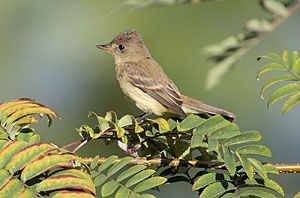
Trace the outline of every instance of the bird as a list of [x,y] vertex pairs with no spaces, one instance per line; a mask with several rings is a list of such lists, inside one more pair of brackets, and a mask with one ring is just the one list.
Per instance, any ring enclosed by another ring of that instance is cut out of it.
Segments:
[[182,94],[172,80],[168,76],[158,62],[152,57],[141,36],[140,33],[132,29],[121,33],[114,37],[111,42],[104,44],[98,44],[96,47],[107,52],[112,55],[115,63],[115,70],[118,83],[123,92],[128,98],[134,102],[137,107],[143,111],[146,115],[153,114],[157,116],[174,116],[183,119],[192,114],[211,116],[219,114],[229,121],[234,121],[235,115],[228,111],[207,104],[201,101]]

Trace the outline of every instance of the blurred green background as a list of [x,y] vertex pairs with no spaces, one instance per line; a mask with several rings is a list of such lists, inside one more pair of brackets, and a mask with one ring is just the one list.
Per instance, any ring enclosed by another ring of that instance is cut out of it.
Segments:
[[[204,91],[204,84],[209,65],[205,56],[201,55],[201,49],[207,45],[217,42],[232,34],[238,33],[245,22],[253,18],[271,17],[258,6],[258,1],[240,0],[231,0],[201,3],[197,5],[180,5],[169,7],[154,7],[141,10],[128,11],[124,9],[112,11],[123,1],[113,0],[0,0],[0,51],[1,89],[0,102],[20,97],[30,97],[57,110],[61,115],[63,119],[55,122],[51,128],[46,128],[46,124],[39,125],[36,129],[41,136],[43,141],[49,141],[61,146],[80,138],[74,129],[85,123],[92,124],[92,120],[87,117],[88,112],[92,110],[100,114],[110,110],[116,111],[120,116],[129,113],[136,115],[140,113],[135,107],[124,98],[117,84],[114,74],[114,64],[112,58],[95,47],[96,44],[109,42],[116,34],[131,28],[138,30],[142,35],[153,56],[161,64],[183,93],[227,109],[238,115],[238,122],[242,130],[259,130],[263,136],[263,144],[267,145],[273,152],[272,163],[300,163],[299,122],[300,106],[296,107],[283,117],[280,112],[280,105],[276,105],[270,110],[266,110],[266,101],[262,101],[259,96],[261,82],[256,80],[256,73],[260,63],[256,61],[256,56],[270,52],[281,52],[286,49],[299,51],[300,41],[300,13],[297,13],[273,32],[247,54],[223,80],[221,84],[210,92]],[[125,155],[115,145],[106,146],[99,141],[90,143],[78,153],[83,156],[93,156],[97,154],[106,156],[112,153],[120,155]],[[161,192],[155,194],[159,197],[197,197],[196,193],[191,191],[191,185],[180,184],[163,187]],[[300,190],[300,176],[296,174],[282,174],[275,179],[285,188],[286,197],[290,197]]]

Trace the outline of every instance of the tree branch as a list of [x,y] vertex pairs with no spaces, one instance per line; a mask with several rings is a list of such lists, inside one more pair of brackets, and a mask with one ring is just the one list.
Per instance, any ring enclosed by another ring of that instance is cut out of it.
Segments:
[[[215,60],[216,64],[212,67],[208,73],[205,87],[208,91],[219,83],[221,78],[232,68],[234,64],[253,48],[255,46],[263,40],[268,34],[272,32],[280,25],[300,9],[300,0],[298,0],[295,4],[289,7],[286,15],[279,16],[275,16],[269,27],[263,31],[255,33],[258,34],[252,38],[248,39],[245,32],[244,36],[245,38],[240,40],[241,35],[234,36],[237,43],[234,44],[238,46],[232,46],[236,49],[232,50],[229,45],[229,49],[224,49],[224,54],[215,54],[209,51],[212,49],[216,50],[215,49],[216,45],[218,49],[218,47],[222,46],[222,42],[217,44],[209,46],[204,49],[204,53],[211,55],[210,59]],[[219,56],[225,56],[220,61],[218,58]],[[251,34],[251,31],[247,32]],[[227,48],[226,46],[225,44],[225,48]]]
[[[188,167],[192,167],[209,168],[222,169],[224,166],[222,162],[203,161],[197,160],[192,160],[172,159],[157,158],[151,159],[141,158],[137,158],[133,160],[128,164],[138,165],[136,164],[143,164],[149,166],[159,166]],[[300,173],[300,164],[270,164],[276,167],[280,173]],[[92,158],[83,158],[83,161],[87,164],[91,164]],[[102,164],[103,162],[107,160],[108,159],[103,157],[98,160],[98,164]],[[119,161],[123,159],[119,158],[114,161],[114,163],[120,162]]]

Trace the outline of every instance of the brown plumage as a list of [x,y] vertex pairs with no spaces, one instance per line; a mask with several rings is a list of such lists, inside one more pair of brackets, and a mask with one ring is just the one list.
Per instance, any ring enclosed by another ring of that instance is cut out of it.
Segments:
[[116,75],[120,86],[125,95],[135,102],[138,107],[145,112],[151,112],[157,115],[174,114],[182,118],[186,117],[187,114],[207,114],[212,115],[219,114],[229,120],[234,121],[235,115],[225,110],[208,105],[198,100],[193,99],[187,96],[182,95],[174,83],[168,77],[160,66],[151,56],[138,32],[134,31],[126,31],[116,36],[109,44],[103,45],[97,45],[97,47],[110,53],[114,58],[116,66]]

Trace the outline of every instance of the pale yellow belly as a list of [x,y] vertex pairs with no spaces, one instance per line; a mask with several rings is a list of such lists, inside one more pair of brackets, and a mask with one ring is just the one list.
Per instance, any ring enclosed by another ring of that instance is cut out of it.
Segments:
[[123,78],[118,78],[118,81],[121,88],[125,95],[135,102],[136,106],[145,112],[151,112],[157,115],[161,115],[167,112],[168,110],[167,108],[162,105],[157,101],[147,94],[138,88],[133,86],[132,84],[125,79]]

